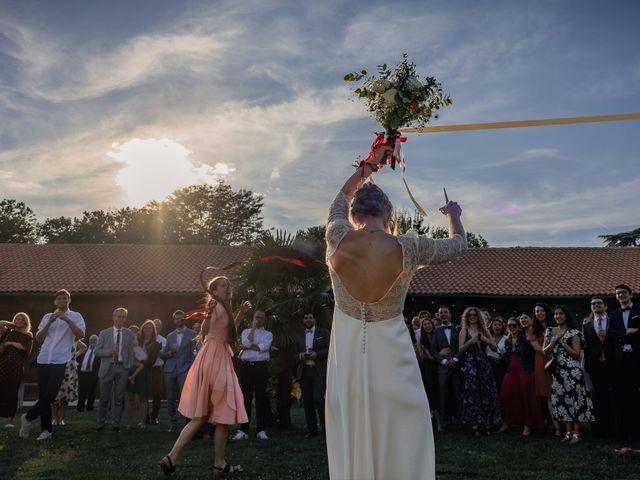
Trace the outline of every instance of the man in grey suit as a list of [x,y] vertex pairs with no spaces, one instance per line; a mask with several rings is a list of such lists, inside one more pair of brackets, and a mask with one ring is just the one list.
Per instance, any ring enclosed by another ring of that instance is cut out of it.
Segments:
[[103,431],[112,390],[115,384],[113,418],[113,431],[119,431],[121,418],[123,410],[125,392],[129,374],[129,370],[133,364],[134,335],[128,328],[124,328],[124,324],[127,318],[128,312],[126,308],[120,307],[115,309],[112,316],[113,326],[100,332],[94,355],[101,360],[98,374],[100,386],[100,396],[97,431]]
[[195,342],[196,333],[185,326],[185,313],[181,310],[176,310],[173,315],[173,321],[175,328],[166,338],[166,342],[162,350],[161,355],[165,361],[164,368],[164,372],[165,388],[167,400],[167,409],[170,421],[169,433],[177,430],[177,405],[180,394],[184,386],[187,374],[195,358],[196,353]]
[[462,389],[461,360],[458,340],[460,331],[460,327],[451,323],[451,309],[443,304],[438,311],[438,317],[441,322],[441,326],[435,328],[431,343],[431,351],[438,364],[438,379],[440,394],[440,404],[442,424],[437,425],[440,431],[447,427],[450,422],[452,412],[459,422],[462,411]]

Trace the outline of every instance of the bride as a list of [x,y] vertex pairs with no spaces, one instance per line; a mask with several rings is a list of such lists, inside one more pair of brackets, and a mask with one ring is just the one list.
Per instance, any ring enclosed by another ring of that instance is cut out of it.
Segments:
[[[326,400],[326,432],[330,479],[435,479],[435,455],[429,405],[422,383],[418,364],[402,312],[409,284],[415,272],[422,266],[449,261],[467,250],[466,236],[460,219],[461,209],[456,202],[449,202],[439,210],[449,218],[449,239],[436,240],[410,233],[395,238],[388,229],[393,207],[381,188],[366,181],[376,167],[364,162],[346,182],[331,205],[327,227],[327,259],[335,297],[335,305],[328,363]],[[375,163],[379,163],[392,148],[384,146],[376,150]]]

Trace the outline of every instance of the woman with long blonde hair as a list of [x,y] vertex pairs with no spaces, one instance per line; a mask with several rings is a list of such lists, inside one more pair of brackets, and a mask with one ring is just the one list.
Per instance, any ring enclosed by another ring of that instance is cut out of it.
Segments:
[[16,412],[18,400],[18,392],[24,376],[24,366],[32,347],[33,341],[29,316],[23,312],[16,313],[11,322],[0,320],[0,340],[3,345],[0,355],[0,398],[0,416],[7,419],[6,427],[13,427],[13,418]]
[[227,277],[217,276],[209,282],[207,290],[207,304],[208,314],[196,339],[202,345],[188,373],[182,392],[178,411],[191,420],[182,430],[172,449],[160,462],[160,468],[167,476],[175,471],[174,465],[180,452],[206,422],[216,424],[214,439],[215,458],[214,463],[214,478],[243,470],[237,465],[233,466],[225,462],[225,451],[228,434],[229,425],[246,423],[248,419],[244,405],[244,399],[233,367],[231,346],[237,335],[237,328],[243,316],[251,307],[250,302],[243,302],[235,319],[231,312],[231,285]]
[[500,424],[501,418],[498,393],[487,353],[487,348],[497,352],[497,347],[485,324],[481,311],[475,307],[467,307],[462,314],[462,327],[458,339],[460,353],[466,353],[462,368],[463,378],[463,399],[462,424],[470,425],[475,435],[488,434]]

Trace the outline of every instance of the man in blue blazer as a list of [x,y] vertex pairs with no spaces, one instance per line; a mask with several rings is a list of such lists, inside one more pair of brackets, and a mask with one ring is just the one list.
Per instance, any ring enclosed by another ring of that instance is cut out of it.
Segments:
[[165,387],[167,402],[167,408],[170,421],[170,426],[169,431],[173,432],[177,430],[177,404],[189,370],[195,358],[196,353],[195,342],[196,332],[186,327],[185,322],[185,313],[181,310],[176,310],[172,316],[175,329],[166,338],[166,342],[161,354],[165,362],[164,367],[164,373]]

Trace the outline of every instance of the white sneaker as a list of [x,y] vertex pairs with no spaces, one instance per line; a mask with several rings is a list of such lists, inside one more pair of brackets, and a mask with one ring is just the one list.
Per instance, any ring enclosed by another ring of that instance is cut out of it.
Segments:
[[52,426],[57,426],[58,424],[57,420],[53,419],[51,423],[52,423]]
[[43,441],[50,440],[52,436],[52,433],[48,431],[45,430],[41,432],[41,433],[37,438],[36,440],[39,441]]
[[29,437],[32,422],[27,420],[26,418],[26,414],[22,414],[21,417],[21,423],[19,433],[19,437],[26,439]]
[[249,438],[247,434],[240,430],[239,429],[234,437],[232,437],[232,441],[234,441],[245,440]]
[[257,439],[260,440],[269,440],[269,438],[266,433],[265,431],[261,431],[257,433]]
[[58,425],[63,426],[65,426],[65,421],[63,420],[65,419],[61,420],[60,421],[58,424]]
[[5,428],[14,428],[14,425],[11,423],[7,423],[6,425],[5,423]]

